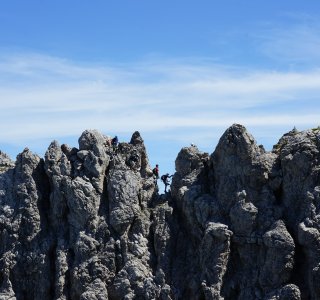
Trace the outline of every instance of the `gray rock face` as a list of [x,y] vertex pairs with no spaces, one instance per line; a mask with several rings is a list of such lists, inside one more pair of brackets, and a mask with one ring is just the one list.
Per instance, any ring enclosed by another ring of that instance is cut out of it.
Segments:
[[120,143],[117,150],[110,146],[109,138],[94,130],[86,130],[79,139],[79,149],[51,142],[43,160],[26,149],[14,161],[0,151],[0,299],[79,299],[83,300],[102,299],[235,299],[239,300],[256,299],[272,300],[281,299],[320,299],[320,133],[317,129],[300,132],[295,130],[284,135],[270,153],[259,147],[243,126],[235,124],[225,131],[212,155],[200,152],[196,146],[182,148],[176,159],[176,172],[172,180],[171,191],[164,195],[158,195],[143,140],[138,132],[134,133],[129,143]]

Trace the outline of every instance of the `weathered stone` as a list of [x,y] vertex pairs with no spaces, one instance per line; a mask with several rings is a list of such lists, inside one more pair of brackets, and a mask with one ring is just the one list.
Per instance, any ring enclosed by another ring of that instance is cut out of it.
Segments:
[[176,158],[176,172],[172,180],[171,193],[158,196],[143,140],[139,132],[134,133],[129,143],[120,143],[116,151],[111,147],[109,138],[94,130],[86,130],[79,139],[79,149],[51,142],[43,160],[26,148],[14,162],[0,150],[0,299],[37,299],[86,299],[160,299],[164,300],[183,299],[219,299],[242,300],[253,299],[276,300],[320,299],[319,281],[320,277],[320,130],[292,131],[284,135],[270,153],[258,145],[243,126],[235,124],[226,130],[215,150],[210,156],[194,146],[183,148]]

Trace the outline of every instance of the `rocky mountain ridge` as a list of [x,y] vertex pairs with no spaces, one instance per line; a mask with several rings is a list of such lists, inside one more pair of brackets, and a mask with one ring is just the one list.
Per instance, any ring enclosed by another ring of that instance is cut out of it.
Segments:
[[203,153],[194,146],[183,148],[176,158],[176,172],[172,180],[171,192],[160,196],[152,174],[143,140],[137,131],[129,143],[120,143],[116,151],[106,142],[107,138],[96,130],[86,130],[79,139],[79,149],[52,142],[43,159],[25,149],[14,162],[0,151],[0,299],[79,299],[83,300],[106,299],[266,299],[320,299],[320,129],[299,132],[294,130],[284,135],[271,152],[266,152],[241,125],[235,124],[226,130],[212,154]]

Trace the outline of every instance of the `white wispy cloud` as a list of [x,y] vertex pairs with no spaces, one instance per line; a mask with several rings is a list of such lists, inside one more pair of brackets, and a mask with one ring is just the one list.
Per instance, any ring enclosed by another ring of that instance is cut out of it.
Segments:
[[320,25],[318,16],[302,13],[288,13],[282,16],[285,21],[283,24],[268,24],[262,29],[255,31],[255,38],[257,42],[257,48],[264,54],[281,63],[287,63],[309,65],[314,65],[320,63]]
[[320,89],[320,69],[297,72],[280,72],[260,71],[228,67],[216,64],[187,61],[174,61],[142,62],[129,65],[91,66],[49,56],[32,54],[34,55],[2,55],[0,65],[0,101],[1,109],[0,127],[0,141],[8,143],[25,145],[31,140],[48,138],[61,138],[74,135],[78,137],[85,128],[96,128],[106,133],[111,132],[131,133],[136,130],[144,132],[162,132],[164,138],[179,134],[179,139],[191,140],[187,129],[198,128],[197,136],[201,140],[201,131],[206,138],[208,131],[227,127],[233,123],[238,122],[248,126],[259,127],[276,126],[280,127],[297,125],[303,127],[315,126],[320,118],[320,106],[316,105]]

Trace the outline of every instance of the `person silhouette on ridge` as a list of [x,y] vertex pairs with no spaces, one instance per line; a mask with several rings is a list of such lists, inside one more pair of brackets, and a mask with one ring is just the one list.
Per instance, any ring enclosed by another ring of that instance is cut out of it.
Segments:
[[170,178],[174,175],[169,176],[169,173],[167,173],[163,175],[162,174],[161,179],[165,186],[165,194],[167,191],[167,186],[171,185],[170,184],[169,182],[169,178]]
[[157,163],[156,166],[153,170],[152,172],[153,172],[154,181],[156,186],[157,186],[157,181],[159,178],[159,166]]

